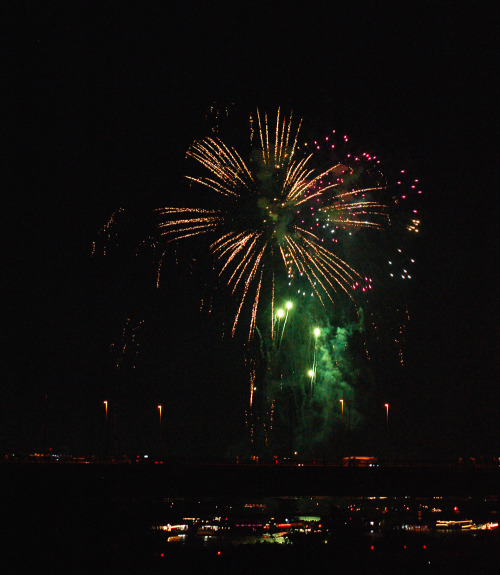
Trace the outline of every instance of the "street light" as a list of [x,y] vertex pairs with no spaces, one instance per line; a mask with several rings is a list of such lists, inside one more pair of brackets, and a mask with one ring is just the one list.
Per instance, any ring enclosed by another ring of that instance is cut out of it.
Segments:
[[386,427],[388,430],[389,426],[388,424],[389,412],[389,405],[390,404],[386,403],[384,405],[386,409]]
[[162,405],[158,405],[159,414],[159,418],[160,428],[161,430],[162,418]]
[[107,457],[108,455],[109,432],[108,427],[108,401],[104,399],[103,403],[105,408],[105,418],[104,439],[104,456]]
[[341,423],[343,427],[344,417],[344,399],[340,399],[341,407]]

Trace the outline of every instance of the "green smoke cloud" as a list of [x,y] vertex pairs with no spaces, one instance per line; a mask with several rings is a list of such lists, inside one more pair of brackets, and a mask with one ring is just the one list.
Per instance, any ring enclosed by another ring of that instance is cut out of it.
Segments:
[[[359,311],[355,320],[343,319],[337,309],[335,317],[330,317],[318,301],[311,298],[303,298],[294,302],[289,314],[275,321],[273,333],[260,333],[260,354],[263,359],[259,388],[260,393],[255,397],[253,438],[257,452],[264,453],[268,456],[288,456],[297,452],[299,457],[305,458],[337,453],[340,447],[340,434],[347,429],[348,421],[353,432],[363,420],[358,406],[356,389],[363,356],[356,347],[360,335],[364,329],[363,312]],[[344,420],[341,426],[342,410],[340,399],[344,400]]]
[[[361,313],[358,321],[339,327],[329,325],[323,328],[317,344],[317,358],[315,379],[309,393],[301,404],[300,423],[296,431],[296,444],[298,453],[317,455],[325,452],[330,447],[338,445],[350,418],[350,429],[355,429],[361,422],[361,415],[356,406],[356,387],[359,371],[359,355],[354,356],[350,345],[354,335],[363,331],[364,327],[363,317]],[[343,418],[344,430],[340,427]]]

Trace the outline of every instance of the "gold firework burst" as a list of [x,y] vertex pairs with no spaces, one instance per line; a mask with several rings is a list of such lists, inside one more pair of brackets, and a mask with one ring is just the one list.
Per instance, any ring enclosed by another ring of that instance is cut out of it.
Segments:
[[387,217],[385,206],[367,198],[367,194],[382,190],[383,186],[347,187],[342,176],[349,168],[340,162],[321,170],[314,169],[314,152],[304,155],[297,145],[301,122],[294,131],[291,116],[281,118],[279,109],[273,134],[266,113],[263,118],[257,109],[257,146],[253,148],[249,161],[245,161],[237,151],[216,137],[194,142],[187,153],[209,173],[199,177],[186,176],[189,180],[210,189],[219,200],[215,209],[166,207],[159,210],[161,217],[160,232],[169,242],[209,233],[215,236],[209,248],[217,262],[220,276],[224,278],[233,295],[238,294],[239,301],[232,329],[234,335],[243,307],[250,300],[251,317],[248,338],[253,338],[264,278],[268,275],[272,278],[271,297],[274,297],[274,279],[278,264],[292,278],[299,276],[306,278],[313,292],[325,306],[327,300],[334,304],[334,295],[339,288],[350,295],[351,287],[361,276],[327,246],[317,221],[346,228],[380,228]]

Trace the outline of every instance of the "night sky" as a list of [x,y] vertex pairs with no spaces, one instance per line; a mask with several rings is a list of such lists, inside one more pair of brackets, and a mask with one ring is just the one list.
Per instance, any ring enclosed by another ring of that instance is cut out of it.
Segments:
[[[419,178],[423,191],[421,236],[415,246],[416,272],[406,292],[412,317],[407,334],[407,369],[396,375],[392,366],[374,373],[373,412],[359,438],[359,451],[377,450],[377,441],[383,441],[384,402],[390,402],[395,454],[401,457],[447,457],[500,454],[498,371],[498,251],[496,157],[497,126],[493,30],[495,17],[490,2],[330,2],[328,11],[286,3],[184,2],[175,4],[46,2],[5,7],[9,44],[5,80],[10,98],[3,110],[8,160],[16,184],[4,183],[5,194],[2,293],[2,372],[0,388],[0,452],[39,451],[50,447],[56,451],[90,453],[103,449],[104,402],[120,387],[123,398],[121,451],[148,452],[158,441],[158,403],[164,406],[164,429],[171,454],[200,457],[223,456],[234,447],[242,433],[242,413],[247,392],[237,342],[220,338],[220,331],[198,312],[201,279],[179,266],[159,294],[147,258],[127,257],[146,234],[154,208],[184,203],[185,152],[194,138],[209,135],[205,115],[214,101],[220,109],[251,110],[258,106],[272,113],[279,106],[304,118],[304,128],[320,135],[336,127],[398,169],[404,168]],[[126,321],[131,329],[138,326],[136,367],[117,378],[110,344],[118,345]],[[92,257],[92,246],[112,212],[125,209],[115,248],[105,257]]]

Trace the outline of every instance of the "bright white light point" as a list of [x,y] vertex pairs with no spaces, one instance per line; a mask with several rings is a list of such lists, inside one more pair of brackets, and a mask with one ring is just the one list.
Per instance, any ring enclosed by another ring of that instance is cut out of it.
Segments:
[[320,328],[316,328],[315,327],[314,332],[315,337],[319,337],[321,333],[321,332]]
[[285,314],[284,310],[282,309],[278,309],[277,312],[277,317],[279,318],[283,318]]
[[314,369],[313,371],[312,369],[308,371],[309,378],[310,377],[312,378],[314,375]]
[[286,309],[290,310],[293,306],[292,302],[288,301],[287,303],[286,301]]

